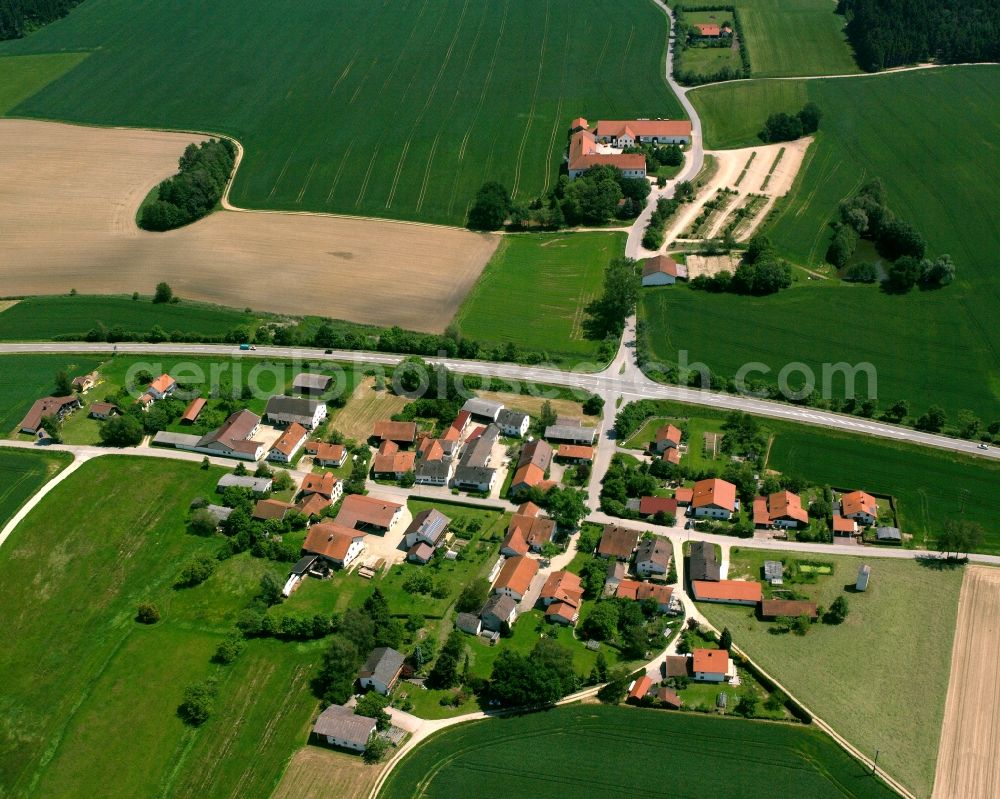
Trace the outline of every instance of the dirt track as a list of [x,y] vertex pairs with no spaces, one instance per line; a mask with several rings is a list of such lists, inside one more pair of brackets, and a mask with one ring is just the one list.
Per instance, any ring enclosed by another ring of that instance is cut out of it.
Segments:
[[152,186],[176,171],[177,158],[188,142],[205,140],[204,135],[121,129],[102,129],[23,120],[0,120],[0,294],[7,296],[62,293],[74,288],[83,293],[151,292],[157,281],[167,280],[179,296],[227,305],[286,313],[305,313],[432,332],[443,331],[494,251],[499,238],[445,227],[327,216],[220,211],[186,228],[161,234],[146,233],[134,226],[135,211]]
[[933,793],[934,799],[992,799],[1000,795],[1000,716],[1000,673],[996,670],[1000,656],[1000,569],[970,565],[965,575],[959,600],[958,619],[953,649],[951,670]]

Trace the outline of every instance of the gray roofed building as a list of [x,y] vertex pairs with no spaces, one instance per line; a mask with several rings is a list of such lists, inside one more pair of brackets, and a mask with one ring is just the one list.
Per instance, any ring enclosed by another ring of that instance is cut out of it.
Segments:
[[456,618],[456,627],[464,632],[473,635],[478,635],[482,628],[481,620],[474,613],[459,613]]
[[535,465],[544,472],[548,471],[553,457],[553,451],[551,446],[545,441],[540,439],[526,443],[522,448],[517,465],[518,469],[530,463]]
[[466,401],[462,409],[469,412],[472,416],[491,421],[496,421],[499,414],[504,408],[503,404],[495,401],[474,397]]
[[371,688],[386,696],[390,692],[398,679],[404,663],[404,656],[394,649],[387,647],[377,647],[371,652],[359,673],[359,680],[362,688]]
[[259,478],[251,476],[241,476],[232,474],[222,475],[217,484],[217,491],[221,493],[228,487],[233,487],[248,488],[257,493],[265,493],[271,490],[273,482],[271,478]]
[[445,486],[451,478],[454,465],[453,461],[443,459],[434,461],[420,460],[417,461],[415,469],[415,483],[422,484]]
[[292,388],[293,392],[302,394],[317,393],[322,393],[327,389],[332,379],[329,375],[306,373],[300,373],[293,379]]
[[407,549],[422,541],[435,548],[443,543],[448,525],[451,523],[451,519],[436,509],[430,508],[416,514],[404,533],[404,537]]
[[496,470],[490,466],[493,448],[500,436],[500,429],[494,424],[490,424],[485,429],[482,434],[466,447],[455,473],[453,484],[457,487],[472,490],[486,491],[490,489],[496,476]]
[[504,623],[511,624],[516,620],[517,603],[509,595],[497,593],[491,596],[485,604],[480,614],[483,628],[491,631],[498,632]]
[[783,565],[780,561],[766,560],[764,563],[764,579],[772,585],[783,585]]
[[261,418],[246,408],[230,415],[222,426],[201,437],[193,449],[202,452],[210,452],[221,455],[252,460],[258,460],[262,453],[264,444],[252,440],[252,436],[258,431]]
[[720,568],[716,558],[714,545],[704,541],[693,541],[691,545],[689,561],[688,574],[690,580],[709,581],[719,582],[720,578]]
[[877,527],[876,534],[877,540],[879,541],[895,543],[901,543],[902,539],[902,535],[899,528],[888,526]]
[[181,449],[193,449],[198,446],[201,437],[197,435],[177,433],[165,431],[158,431],[154,436],[151,442],[152,445],[157,446],[171,447]]
[[313,429],[326,415],[326,405],[320,400],[301,397],[293,397],[282,395],[270,397],[267,404],[265,414],[268,422],[280,426],[298,423],[309,429]]
[[214,504],[208,504],[205,509],[214,516],[217,522],[221,524],[224,521],[229,518],[234,509],[223,506]]
[[360,751],[364,751],[370,738],[376,727],[376,719],[358,715],[353,710],[339,705],[332,705],[320,714],[313,728],[314,734],[324,742],[333,745]]
[[664,575],[668,572],[672,556],[672,546],[668,539],[660,537],[643,539],[639,544],[635,556],[636,572],[641,576]]
[[318,555],[312,554],[304,556],[298,560],[291,570],[291,574],[296,575],[305,575],[311,567],[318,559]]
[[510,409],[504,408],[499,413],[496,418],[496,423],[504,434],[510,436],[522,436],[526,433],[530,423],[530,418],[527,414]]
[[573,443],[584,444],[593,444],[596,434],[596,429],[591,427],[583,427],[579,425],[556,424],[550,426],[545,429],[544,437],[550,440]]

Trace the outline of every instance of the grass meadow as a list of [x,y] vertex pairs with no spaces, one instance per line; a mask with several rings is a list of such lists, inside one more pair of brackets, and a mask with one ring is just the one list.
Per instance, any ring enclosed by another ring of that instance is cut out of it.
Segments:
[[[322,643],[281,645],[275,641],[251,641],[238,662],[226,668],[210,664],[211,655],[252,595],[264,570],[283,578],[285,567],[242,555],[223,562],[203,585],[182,591],[170,587],[184,563],[196,555],[214,553],[219,541],[190,536],[183,527],[188,504],[196,496],[210,496],[221,471],[179,462],[107,457],[86,464],[51,492],[0,549],[0,636],[7,643],[0,654],[5,686],[0,703],[0,764],[7,792],[15,796],[90,797],[106,793],[108,776],[113,773],[116,797],[270,795],[294,749],[302,742],[316,705],[307,684],[322,651]],[[198,731],[184,726],[174,713],[186,685],[212,675],[220,679],[213,717]],[[156,602],[163,618],[154,626],[139,625],[133,619],[138,602]]]
[[[1000,230],[991,210],[1000,203],[1000,159],[988,157],[997,149],[996,119],[1000,112],[1000,66],[956,67],[851,79],[733,83],[695,90],[690,96],[701,112],[710,147],[734,147],[752,144],[769,112],[798,110],[809,99],[819,104],[824,114],[819,133],[789,194],[779,202],[764,231],[791,261],[808,267],[822,264],[839,202],[876,175],[886,182],[890,206],[924,233],[931,256],[948,252],[957,265],[957,282],[943,290],[892,297],[873,287],[848,286],[833,280],[803,281],[781,295],[760,299],[666,291],[645,292],[641,311],[651,326],[647,342],[656,358],[675,363],[680,348],[726,377],[747,361],[765,361],[776,372],[788,362],[871,362],[879,372],[879,396],[884,404],[904,398],[918,414],[936,402],[954,419],[960,409],[968,407],[987,421],[1000,417],[1000,283],[993,254],[1000,250]],[[948,119],[947,135],[942,131],[941,119]]]
[[[698,607],[717,628],[728,627],[736,644],[841,735],[871,758],[879,750],[879,765],[919,796],[930,796],[950,669],[951,655],[962,569],[936,570],[911,561],[827,556],[810,556],[834,564],[834,575],[819,578],[815,584],[795,584],[794,590],[828,608],[836,596],[846,596],[850,614],[841,626],[814,624],[805,636],[770,633],[771,623],[756,620],[753,608],[700,603]],[[853,587],[860,564],[870,562],[871,579],[867,593],[844,592],[846,584]],[[746,569],[737,549],[732,550],[730,574],[760,577]],[[749,561],[758,565],[763,552],[754,550]],[[787,559],[790,553],[774,552],[774,559]]]
[[71,462],[72,458],[69,454],[57,452],[39,452],[4,448],[0,447],[0,530],[12,516],[49,480]]
[[109,329],[119,327],[128,332],[146,333],[158,325],[168,333],[180,331],[186,334],[197,333],[207,336],[220,336],[239,326],[255,327],[256,319],[254,315],[232,309],[184,301],[174,304],[152,304],[148,296],[135,301],[129,296],[82,296],[57,295],[32,297],[21,300],[0,313],[0,341],[49,340],[67,336],[82,337],[89,331],[102,326]]
[[776,795],[809,796],[815,799],[886,797],[894,795],[818,730],[807,727],[602,705],[574,705],[532,714],[471,722],[440,732],[423,742],[393,770],[379,794],[382,799],[400,799],[417,795],[430,799],[470,795],[499,796],[533,796],[558,799],[586,796],[621,797],[634,796],[665,797],[710,795],[724,799],[767,797]]
[[86,355],[0,355],[0,438],[14,430],[36,399],[50,395],[55,389],[55,376],[58,371],[66,371],[71,377],[88,373],[100,365],[100,358]]
[[128,0],[95,0],[24,40],[0,44],[0,55],[75,50],[94,51],[79,66],[9,110],[14,115],[79,122],[211,131],[236,136],[247,149],[230,197],[235,204],[255,208],[319,211],[462,224],[474,193],[485,180],[500,180],[520,198],[536,196],[555,181],[572,118],[679,117],[683,111],[663,79],[668,18],[651,2],[630,3],[610,12],[596,0],[476,3],[465,0],[404,0],[398,3],[266,4],[249,16],[239,0],[136,5]]
[[545,352],[553,359],[593,359],[599,343],[586,338],[583,327],[586,306],[601,294],[605,267],[623,252],[625,237],[623,233],[574,233],[570,234],[529,234],[505,236],[473,290],[466,299],[454,320],[463,335],[489,345],[512,343],[525,349]]

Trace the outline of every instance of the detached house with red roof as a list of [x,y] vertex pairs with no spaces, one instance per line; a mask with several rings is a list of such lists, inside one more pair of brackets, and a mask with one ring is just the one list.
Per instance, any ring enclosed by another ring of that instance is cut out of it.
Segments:
[[761,528],[771,526],[792,529],[808,526],[809,522],[808,511],[802,507],[800,496],[788,491],[781,491],[769,495],[766,499],[762,497],[755,497],[753,507],[754,526]]
[[546,618],[550,621],[571,626],[576,624],[579,617],[579,611],[582,601],[583,590],[579,576],[565,570],[551,572],[540,592],[540,599],[546,610]]
[[693,597],[697,601],[750,605],[757,605],[762,599],[762,591],[760,583],[753,581],[731,580],[708,581],[702,580],[691,580]]
[[672,258],[663,254],[642,261],[642,274],[641,285],[646,287],[653,286],[674,285],[678,279],[686,279],[688,275],[686,265],[678,263]]
[[538,572],[539,568],[537,560],[524,556],[516,556],[507,559],[503,565],[492,588],[493,593],[506,595],[516,602],[520,602],[528,590],[532,581]]
[[735,485],[719,478],[712,478],[699,481],[694,485],[691,505],[693,514],[697,517],[730,520],[738,508]]
[[323,522],[312,525],[303,544],[303,552],[320,556],[337,566],[348,568],[364,550],[364,533],[334,522]]
[[172,394],[176,387],[176,381],[168,374],[163,374],[150,382],[145,391],[156,401]]
[[727,651],[723,649],[694,649],[692,653],[691,671],[693,680],[720,683],[728,680],[736,675],[735,666],[731,660]]
[[859,490],[843,494],[840,500],[842,517],[853,520],[863,526],[871,526],[876,523],[878,514],[878,505],[876,499],[870,494]]
[[283,432],[267,455],[267,460],[282,463],[290,463],[298,451],[304,444],[308,436],[306,429],[297,423],[292,423]]
[[570,139],[567,169],[570,180],[577,178],[595,166],[609,166],[619,169],[624,177],[646,179],[646,160],[644,155],[640,153],[625,154],[621,153],[601,152],[596,135],[585,129],[581,129],[571,135]]
[[377,478],[401,479],[407,473],[414,470],[417,454],[413,451],[402,451],[395,441],[384,438],[373,460],[372,475]]

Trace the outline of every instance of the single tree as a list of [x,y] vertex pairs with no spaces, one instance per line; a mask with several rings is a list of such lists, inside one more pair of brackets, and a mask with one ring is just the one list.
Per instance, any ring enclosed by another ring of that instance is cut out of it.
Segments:
[[153,303],[160,304],[170,303],[173,299],[173,292],[170,286],[165,282],[159,282],[156,287],[153,299]]
[[727,626],[725,627],[720,636],[719,647],[724,650],[730,651],[732,646],[732,636]]
[[148,602],[143,602],[138,605],[136,616],[136,620],[140,623],[145,624],[156,624],[161,618],[159,610],[155,604]]

